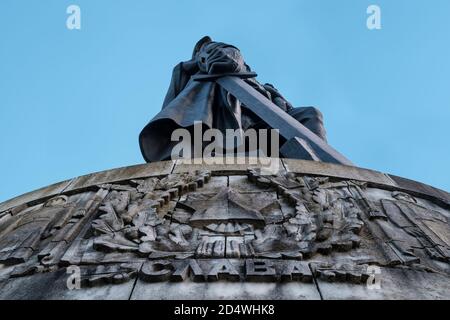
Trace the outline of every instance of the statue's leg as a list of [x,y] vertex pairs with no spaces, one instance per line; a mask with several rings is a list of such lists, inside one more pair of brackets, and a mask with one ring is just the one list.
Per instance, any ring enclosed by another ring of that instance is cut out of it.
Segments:
[[324,127],[323,120],[323,116],[321,112],[317,108],[311,107],[300,107],[291,109],[288,113],[298,121],[318,136],[326,142],[327,141],[326,136],[326,131]]

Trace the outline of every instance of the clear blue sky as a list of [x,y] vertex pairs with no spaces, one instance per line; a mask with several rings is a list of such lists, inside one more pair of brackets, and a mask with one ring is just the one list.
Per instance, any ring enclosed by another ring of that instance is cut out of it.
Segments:
[[[194,43],[203,35],[239,46],[249,65],[258,73],[260,82],[271,82],[296,106],[315,105],[324,113],[330,143],[359,166],[395,174],[424,182],[449,191],[450,61],[450,1],[370,0],[214,1],[161,1],[52,0],[40,1],[0,0],[0,201],[49,184],[87,173],[143,162],[138,145],[138,134],[145,124],[159,111],[170,80],[171,70],[176,63],[190,57]],[[366,8],[371,4],[380,5],[382,12],[382,30],[371,31],[366,28]],[[81,30],[67,30],[66,25],[66,7],[75,3],[81,7]]]

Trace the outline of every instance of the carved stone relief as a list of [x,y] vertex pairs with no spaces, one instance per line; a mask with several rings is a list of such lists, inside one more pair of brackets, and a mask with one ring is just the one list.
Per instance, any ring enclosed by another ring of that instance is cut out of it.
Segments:
[[246,176],[217,176],[205,171],[167,175],[104,185],[70,194],[62,194],[37,204],[2,214],[0,221],[0,280],[28,275],[39,272],[50,272],[72,265],[82,266],[82,283],[87,286],[120,283],[137,276],[144,281],[182,281],[190,278],[195,281],[289,281],[312,282],[314,277],[326,281],[364,283],[369,276],[367,268],[370,264],[392,268],[403,267],[449,275],[450,243],[449,211],[429,201],[399,191],[383,190],[359,181],[285,173],[271,176],[263,175],[257,170],[249,170]]

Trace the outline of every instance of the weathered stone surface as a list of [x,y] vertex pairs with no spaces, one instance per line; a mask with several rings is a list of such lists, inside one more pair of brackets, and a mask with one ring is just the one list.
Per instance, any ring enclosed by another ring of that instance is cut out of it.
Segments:
[[45,199],[56,195],[63,191],[71,182],[73,180],[67,180],[57,183],[53,184],[49,186],[33,191],[27,193],[6,201],[0,204],[0,212],[2,212],[20,205],[32,202],[38,200],[42,201],[44,197]]
[[339,165],[329,163],[314,161],[287,159],[281,159],[288,172],[300,173],[308,175],[328,176],[356,180],[369,182],[377,184],[396,186],[396,183],[386,174],[371,170],[356,167]]
[[67,286],[67,282],[70,274],[67,274],[65,268],[56,272],[46,273],[41,273],[26,277],[18,278],[14,278],[0,284],[0,299],[7,300],[128,300],[131,295],[133,289],[134,281],[127,282],[113,285],[106,285],[91,287],[85,285],[81,285],[80,289],[69,290]]
[[448,300],[450,297],[450,282],[449,277],[442,274],[396,268],[381,268],[381,272],[379,275],[380,286],[378,289],[371,281],[371,286],[346,283],[327,282],[320,279],[317,280],[318,285],[321,295],[324,300],[337,300],[357,299],[378,300]]
[[211,283],[199,283],[190,281],[178,282],[170,282],[148,283],[138,280],[131,297],[132,300],[171,300],[175,299],[190,300],[202,300],[207,299],[226,300],[245,300],[249,299],[254,300],[280,300],[284,299],[305,300],[317,300],[321,298],[314,284],[296,283],[266,283],[244,282],[227,282],[223,281]]
[[[269,299],[404,298],[448,299],[450,273],[450,211],[444,202],[421,190],[408,192],[377,175],[355,175],[361,169],[342,166],[333,168],[334,174],[301,173],[288,169],[269,174],[260,168],[212,171],[202,169],[167,173],[169,169],[166,163],[155,167],[153,174],[144,168],[121,169],[84,178],[53,196],[53,191],[40,198],[3,212],[0,217],[0,298],[75,299],[159,299],[188,298]],[[68,266],[80,267],[81,290],[69,290],[65,284],[69,275],[64,272]],[[374,267],[381,267],[382,291],[371,290],[367,284]]]
[[139,179],[152,176],[157,176],[170,174],[173,169],[175,162],[173,161],[165,161],[161,162],[126,167],[98,172],[75,178],[69,186],[65,189],[66,193],[68,191],[80,189],[101,184],[133,179]]
[[390,174],[389,177],[401,188],[410,191],[414,193],[422,193],[441,200],[446,203],[450,205],[450,193],[447,192],[422,183],[401,177],[396,176]]
[[274,189],[273,187],[269,186],[257,186],[248,179],[247,175],[239,175],[235,176],[229,176],[229,186],[235,190],[239,192],[251,192],[256,193],[254,192],[272,189]]

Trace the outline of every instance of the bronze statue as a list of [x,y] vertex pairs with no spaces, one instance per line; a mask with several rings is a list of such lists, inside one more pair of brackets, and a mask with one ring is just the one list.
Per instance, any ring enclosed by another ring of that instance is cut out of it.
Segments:
[[193,131],[194,122],[200,121],[205,129],[215,128],[224,132],[227,129],[279,129],[281,138],[280,151],[282,157],[304,159],[345,164],[352,163],[329,146],[326,141],[326,135],[321,112],[313,107],[294,108],[279,92],[272,84],[261,84],[255,80],[256,75],[245,62],[238,48],[228,44],[213,41],[208,37],[204,37],[195,46],[191,60],[179,63],[174,69],[171,82],[161,110],[141,132],[139,139],[142,154],[146,161],[150,162],[170,159],[172,149],[176,143],[171,140],[171,134],[178,127]]

